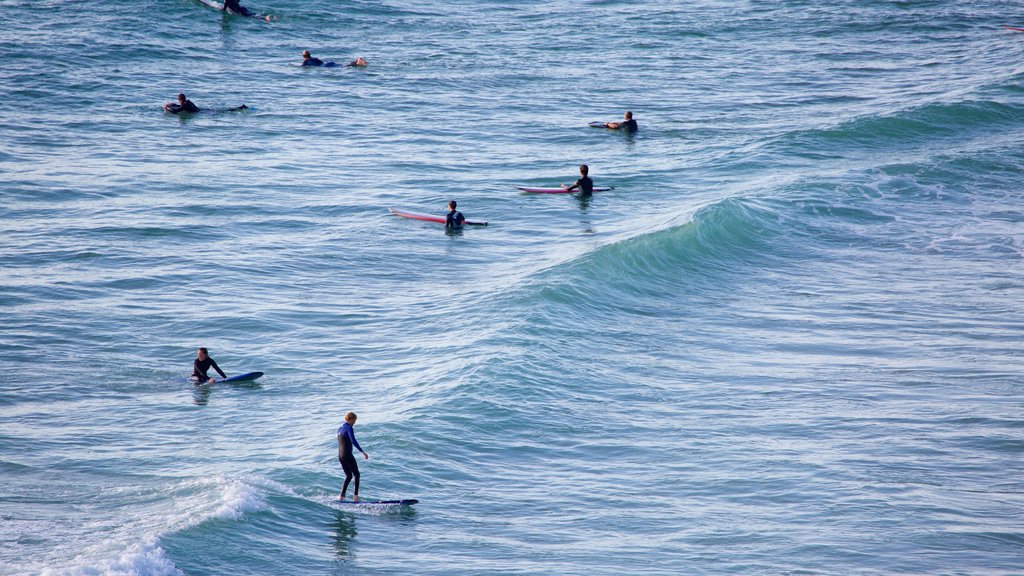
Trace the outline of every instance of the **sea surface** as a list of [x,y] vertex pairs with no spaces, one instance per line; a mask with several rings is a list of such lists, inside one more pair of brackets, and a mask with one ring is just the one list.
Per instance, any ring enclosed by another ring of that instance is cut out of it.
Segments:
[[[223,15],[193,0],[118,1],[2,0],[0,21],[0,575],[1024,575],[1024,34],[1002,28],[1024,23],[1019,1],[708,1],[247,0],[272,22]],[[414,508],[343,510],[335,433],[347,411],[357,412],[363,499],[416,498]],[[196,387],[185,379],[200,345],[230,374],[266,371],[255,383]],[[470,219],[491,223],[458,231],[390,215],[388,207],[442,214],[451,198]],[[591,197],[521,194],[514,186],[555,186],[575,180],[582,162],[608,191]],[[365,56],[368,68],[296,68],[302,50],[339,63]],[[636,135],[587,127],[588,121],[618,121],[630,109],[641,126]],[[205,111],[186,118],[161,111],[181,91]]]

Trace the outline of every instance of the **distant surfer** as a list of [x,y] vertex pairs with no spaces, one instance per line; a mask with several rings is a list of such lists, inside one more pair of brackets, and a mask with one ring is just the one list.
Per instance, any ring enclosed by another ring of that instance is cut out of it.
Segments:
[[259,15],[240,5],[239,0],[224,0],[224,5],[222,9],[227,13],[242,16],[266,20],[268,22],[272,21],[270,15],[264,16]]
[[368,66],[368,62],[362,57],[356,57],[358,58],[345,65],[351,67],[364,67]]
[[611,122],[605,123],[604,127],[611,129],[622,129],[628,132],[633,132],[638,130],[637,122],[633,118],[633,113],[627,110],[624,114],[624,120],[621,122]]
[[345,421],[337,431],[339,461],[345,474],[345,478],[340,495],[340,500],[344,500],[349,483],[354,477],[354,485],[353,502],[359,502],[359,495],[360,475],[357,463],[353,451],[353,447],[363,453],[364,459],[369,460],[369,455],[361,447],[355,437],[353,428],[358,416],[353,412],[348,412],[345,417]]
[[198,0],[202,3],[208,6],[222,11],[229,14],[264,20],[270,22],[272,18],[268,15],[259,15],[240,5],[239,0],[224,0],[220,6],[215,0]]
[[445,227],[452,229],[461,229],[465,221],[464,215],[456,209],[457,207],[457,203],[454,199],[448,202],[448,208],[449,210],[446,216]]
[[169,113],[175,114],[184,113],[195,113],[200,111],[200,109],[182,93],[179,93],[177,97],[178,103],[168,103],[164,105],[164,110]]
[[[185,94],[178,94],[178,103],[168,103],[164,105],[164,110],[170,114],[195,113],[200,112],[201,109],[196,106],[192,101],[187,98]],[[247,105],[243,104],[239,106],[225,109],[218,109],[217,112],[233,112],[250,110]]]
[[201,382],[214,383],[215,379],[207,375],[208,371],[211,367],[223,378],[227,377],[225,373],[221,370],[217,364],[209,355],[206,347],[199,347],[197,353],[197,357],[194,361],[194,368],[192,377],[197,383]]
[[593,180],[588,176],[589,170],[588,165],[584,164],[579,166],[580,178],[575,181],[572,185],[566,187],[567,192],[579,189],[581,196],[590,196],[593,192]]
[[312,57],[308,49],[302,52],[303,61],[301,66],[317,66],[334,67],[338,65],[334,62],[325,62],[318,58]]

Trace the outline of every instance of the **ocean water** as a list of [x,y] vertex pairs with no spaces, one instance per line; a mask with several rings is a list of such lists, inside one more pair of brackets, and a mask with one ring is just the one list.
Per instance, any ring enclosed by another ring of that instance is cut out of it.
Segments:
[[[704,574],[781,575],[1024,574],[1024,35],[1001,27],[1024,24],[1019,2],[945,0],[813,2],[251,0],[245,5],[276,17],[271,23],[221,15],[193,0],[106,2],[11,0],[0,2],[0,565],[0,574],[92,575],[407,574],[433,575]],[[343,511],[334,501],[341,485],[334,432],[348,410],[358,412],[357,436],[372,458],[361,462],[363,498],[418,498],[421,504],[402,510]],[[186,381],[197,346],[205,346],[229,374],[261,369],[265,377],[245,385],[196,387]],[[447,200],[491,225],[448,234],[438,225],[395,218],[388,207],[442,214]],[[552,186],[572,181],[585,161],[597,185],[616,187],[591,199],[519,194],[515,185]],[[366,57],[369,68],[294,68],[304,48],[329,61]],[[179,91],[207,110],[186,119],[160,111]],[[586,126],[617,119],[633,110],[641,128],[634,136]],[[246,113],[217,112],[245,102]]]

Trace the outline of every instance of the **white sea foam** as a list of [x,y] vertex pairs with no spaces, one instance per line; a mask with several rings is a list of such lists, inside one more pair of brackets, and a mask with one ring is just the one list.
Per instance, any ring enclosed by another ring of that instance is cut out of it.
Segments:
[[[38,564],[12,567],[15,573],[76,576],[183,575],[159,544],[162,536],[182,531],[210,520],[241,520],[248,513],[266,509],[266,492],[277,492],[296,495],[292,488],[260,476],[250,475],[234,478],[224,475],[180,481],[166,490],[170,498],[156,510],[146,505],[139,506],[132,514],[135,518],[112,525],[102,522],[82,524],[83,533],[69,535],[69,547],[77,544],[79,548],[73,552],[61,554],[66,559],[52,558]],[[83,544],[90,541],[95,542],[94,532],[103,532],[105,536],[100,543]]]

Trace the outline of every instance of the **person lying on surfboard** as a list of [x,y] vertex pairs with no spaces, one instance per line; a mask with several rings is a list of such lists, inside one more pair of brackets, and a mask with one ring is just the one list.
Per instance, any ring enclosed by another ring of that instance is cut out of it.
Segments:
[[334,62],[325,62],[318,58],[312,57],[308,49],[302,52],[303,60],[301,66],[315,66],[334,67],[339,66]]
[[194,368],[192,377],[197,383],[206,382],[211,384],[215,383],[215,379],[207,375],[208,370],[212,367],[223,378],[227,378],[226,374],[222,371],[214,360],[208,356],[207,347],[199,347],[197,353],[197,357],[194,361]]
[[359,502],[360,475],[357,462],[353,454],[353,447],[361,452],[367,461],[370,457],[361,447],[355,437],[353,428],[358,416],[353,412],[348,412],[345,417],[345,421],[339,428],[337,432],[339,461],[345,474],[345,478],[340,495],[340,500],[345,500],[345,495],[350,481],[354,479],[353,502]]
[[201,111],[195,104],[188,99],[185,94],[179,93],[177,97],[178,103],[166,103],[164,106],[164,110],[169,113],[175,114],[182,113],[193,113]]
[[593,192],[593,180],[588,176],[589,170],[588,165],[584,164],[579,166],[581,177],[574,182],[571,186],[566,187],[566,191],[572,191],[579,188],[581,196],[590,196]]
[[638,130],[637,122],[633,119],[633,115],[631,111],[626,111],[624,114],[624,120],[621,122],[610,122],[605,124],[605,127],[611,129],[623,129],[630,132]]
[[449,210],[446,216],[446,220],[445,224],[446,228],[458,229],[462,228],[465,221],[465,218],[462,213],[457,210],[456,211],[457,203],[454,199],[448,202],[448,208]]

